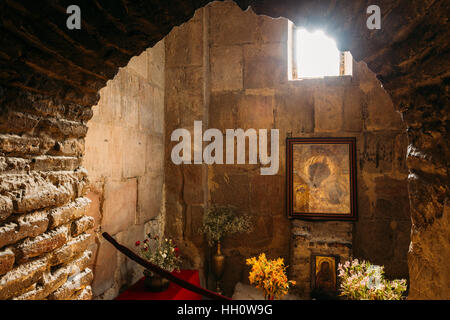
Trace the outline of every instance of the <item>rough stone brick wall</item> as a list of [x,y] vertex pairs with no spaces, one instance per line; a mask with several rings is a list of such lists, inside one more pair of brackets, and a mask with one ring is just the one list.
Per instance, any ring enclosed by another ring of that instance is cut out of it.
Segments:
[[[354,63],[352,77],[287,81],[287,20],[258,16],[251,11],[243,12],[232,2],[210,4],[197,12],[193,19],[170,33],[166,39],[167,75],[166,138],[169,142],[171,132],[178,127],[192,130],[194,120],[203,120],[205,128],[217,128],[225,134],[225,129],[280,129],[280,170],[275,176],[260,176],[259,165],[212,165],[205,168],[201,165],[176,166],[171,163],[170,152],[177,142],[167,143],[166,154],[166,205],[171,215],[167,217],[167,231],[186,244],[185,252],[194,265],[204,270],[205,278],[209,275],[204,260],[208,253],[203,238],[198,233],[207,201],[221,205],[233,205],[242,213],[251,214],[255,227],[251,234],[233,236],[223,242],[223,249],[229,259],[223,281],[226,292],[231,295],[237,281],[247,282],[248,274],[245,259],[263,252],[273,257],[283,256],[290,266],[290,276],[298,282],[296,292],[308,299],[310,284],[310,257],[312,253],[340,255],[343,262],[353,256],[368,259],[374,263],[385,265],[388,277],[408,277],[407,256],[410,228],[409,204],[407,192],[406,137],[399,113],[395,111],[391,100],[373,74],[364,63]],[[359,220],[356,224],[349,222],[310,222],[295,220],[291,223],[287,218],[285,210],[285,140],[288,135],[293,137],[350,136],[357,138],[357,165]],[[179,48],[185,48],[181,55]],[[182,113],[188,108],[189,114]]]
[[17,96],[16,104],[8,104],[2,108],[2,116],[0,141],[0,299],[90,299],[92,295],[91,284],[93,277],[91,266],[92,253],[88,248],[92,238],[89,231],[93,226],[93,218],[85,216],[91,201],[85,197],[88,185],[87,171],[81,167],[81,158],[84,151],[84,137],[87,131],[86,122],[91,117],[91,112],[88,108],[80,110],[78,106],[67,104],[54,106],[44,98],[18,92],[5,92]]
[[[0,146],[7,168],[12,168],[14,178],[3,178],[7,171],[2,169],[0,208],[0,219],[14,219],[13,211],[20,213],[35,199],[42,197],[39,206],[59,206],[78,195],[87,173],[76,169],[80,160],[54,159],[54,170],[45,173],[40,156],[44,155],[80,158],[86,126],[79,123],[86,123],[92,115],[90,107],[98,102],[98,92],[130,59],[158,42],[174,27],[190,19],[196,10],[207,4],[209,0],[181,1],[141,1],[83,3],[83,31],[73,31],[66,28],[66,3],[58,0],[30,1],[0,1]],[[448,201],[449,187],[448,168],[449,150],[448,123],[449,105],[448,101],[449,33],[447,14],[450,4],[446,1],[383,1],[379,3],[382,12],[382,30],[368,30],[365,26],[367,1],[347,1],[237,0],[238,4],[244,11],[250,4],[257,14],[288,18],[298,25],[319,26],[336,39],[341,50],[350,50],[356,61],[364,60],[380,81],[391,97],[395,108],[402,113],[408,136],[407,165],[410,173],[408,177],[408,191],[411,207],[412,234],[408,260],[411,287],[409,297],[427,299],[448,299],[450,292],[448,265],[450,250],[448,243],[449,218]],[[22,286],[39,278],[41,261],[32,264],[36,270],[26,280],[17,282]],[[47,191],[32,197],[25,196],[37,185],[48,185]],[[27,163],[34,157],[36,162],[31,164],[29,175]],[[11,266],[12,256],[9,250],[6,259]],[[86,297],[88,289],[77,296]]]

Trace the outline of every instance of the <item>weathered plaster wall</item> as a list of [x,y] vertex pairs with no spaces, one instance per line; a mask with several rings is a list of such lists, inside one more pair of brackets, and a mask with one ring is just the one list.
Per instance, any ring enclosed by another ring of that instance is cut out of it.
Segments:
[[[242,12],[233,2],[213,3],[197,12],[192,20],[171,32],[166,39],[167,86],[166,117],[166,202],[168,217],[167,231],[186,243],[185,255],[203,269],[208,254],[202,238],[198,232],[206,202],[236,206],[241,212],[252,215],[255,228],[251,234],[230,237],[222,244],[229,263],[224,276],[226,294],[231,294],[236,281],[247,281],[248,269],[245,265],[245,258],[264,252],[273,257],[284,256],[291,267],[291,276],[299,282],[298,291],[303,297],[308,297],[310,278],[310,253],[339,254],[344,261],[353,252],[355,257],[368,259],[374,263],[385,265],[388,276],[408,277],[406,257],[409,243],[410,222],[407,190],[406,137],[399,113],[395,112],[390,98],[374,75],[364,63],[354,63],[354,77],[297,81],[287,81],[287,20],[258,16],[251,11]],[[350,136],[357,138],[357,164],[359,220],[355,225],[348,222],[308,222],[296,220],[291,223],[285,216],[285,140],[287,136],[297,137]],[[280,170],[276,176],[261,176],[259,165],[211,165],[205,170],[204,165],[188,165],[176,166],[171,163],[170,153],[174,143],[169,143],[171,131],[178,128],[192,129],[194,120],[203,120],[205,128],[217,128],[221,130],[240,128],[269,129],[280,129]]]
[[164,221],[163,205],[164,106],[165,58],[164,41],[160,41],[157,45],[132,58],[128,65],[120,70],[113,80],[108,81],[107,86],[101,90],[99,103],[93,107],[94,114],[88,125],[89,130],[86,139],[85,156],[83,162],[84,166],[90,173],[90,192],[86,195],[92,202],[88,215],[95,218],[96,236],[94,250],[94,270],[93,293],[96,298],[113,299],[121,289],[129,286],[142,276],[142,268],[121,254],[101,236],[101,232],[107,232],[112,235],[120,242],[132,248],[137,240],[143,240],[146,233],[150,232],[161,235]]

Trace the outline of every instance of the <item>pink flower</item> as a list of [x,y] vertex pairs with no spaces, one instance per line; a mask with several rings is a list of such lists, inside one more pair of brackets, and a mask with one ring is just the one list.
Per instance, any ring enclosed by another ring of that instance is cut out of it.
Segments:
[[136,241],[135,245],[138,246],[140,245],[140,241]]

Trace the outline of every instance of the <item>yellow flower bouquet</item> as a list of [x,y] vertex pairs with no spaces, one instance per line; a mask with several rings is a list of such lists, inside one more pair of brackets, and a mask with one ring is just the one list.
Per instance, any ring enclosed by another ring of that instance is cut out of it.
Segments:
[[254,257],[246,260],[247,265],[251,265],[252,267],[249,276],[250,283],[259,289],[262,289],[266,300],[280,299],[283,296],[287,294],[290,287],[296,284],[296,281],[288,280],[285,271],[287,267],[284,264],[284,258],[279,258],[275,260],[267,260],[266,256],[263,252],[258,258]]

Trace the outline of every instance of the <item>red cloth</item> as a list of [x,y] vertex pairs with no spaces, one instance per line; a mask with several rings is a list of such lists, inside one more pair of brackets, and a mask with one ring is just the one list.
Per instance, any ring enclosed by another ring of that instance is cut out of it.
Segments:
[[[198,294],[183,288],[172,282],[170,283],[169,287],[166,291],[157,293],[147,291],[144,285],[144,278],[142,278],[127,290],[120,294],[115,300],[201,300],[202,296]],[[181,270],[180,272],[174,271],[173,274],[178,277],[189,282],[198,286],[200,285],[199,276],[199,272],[196,270]]]

